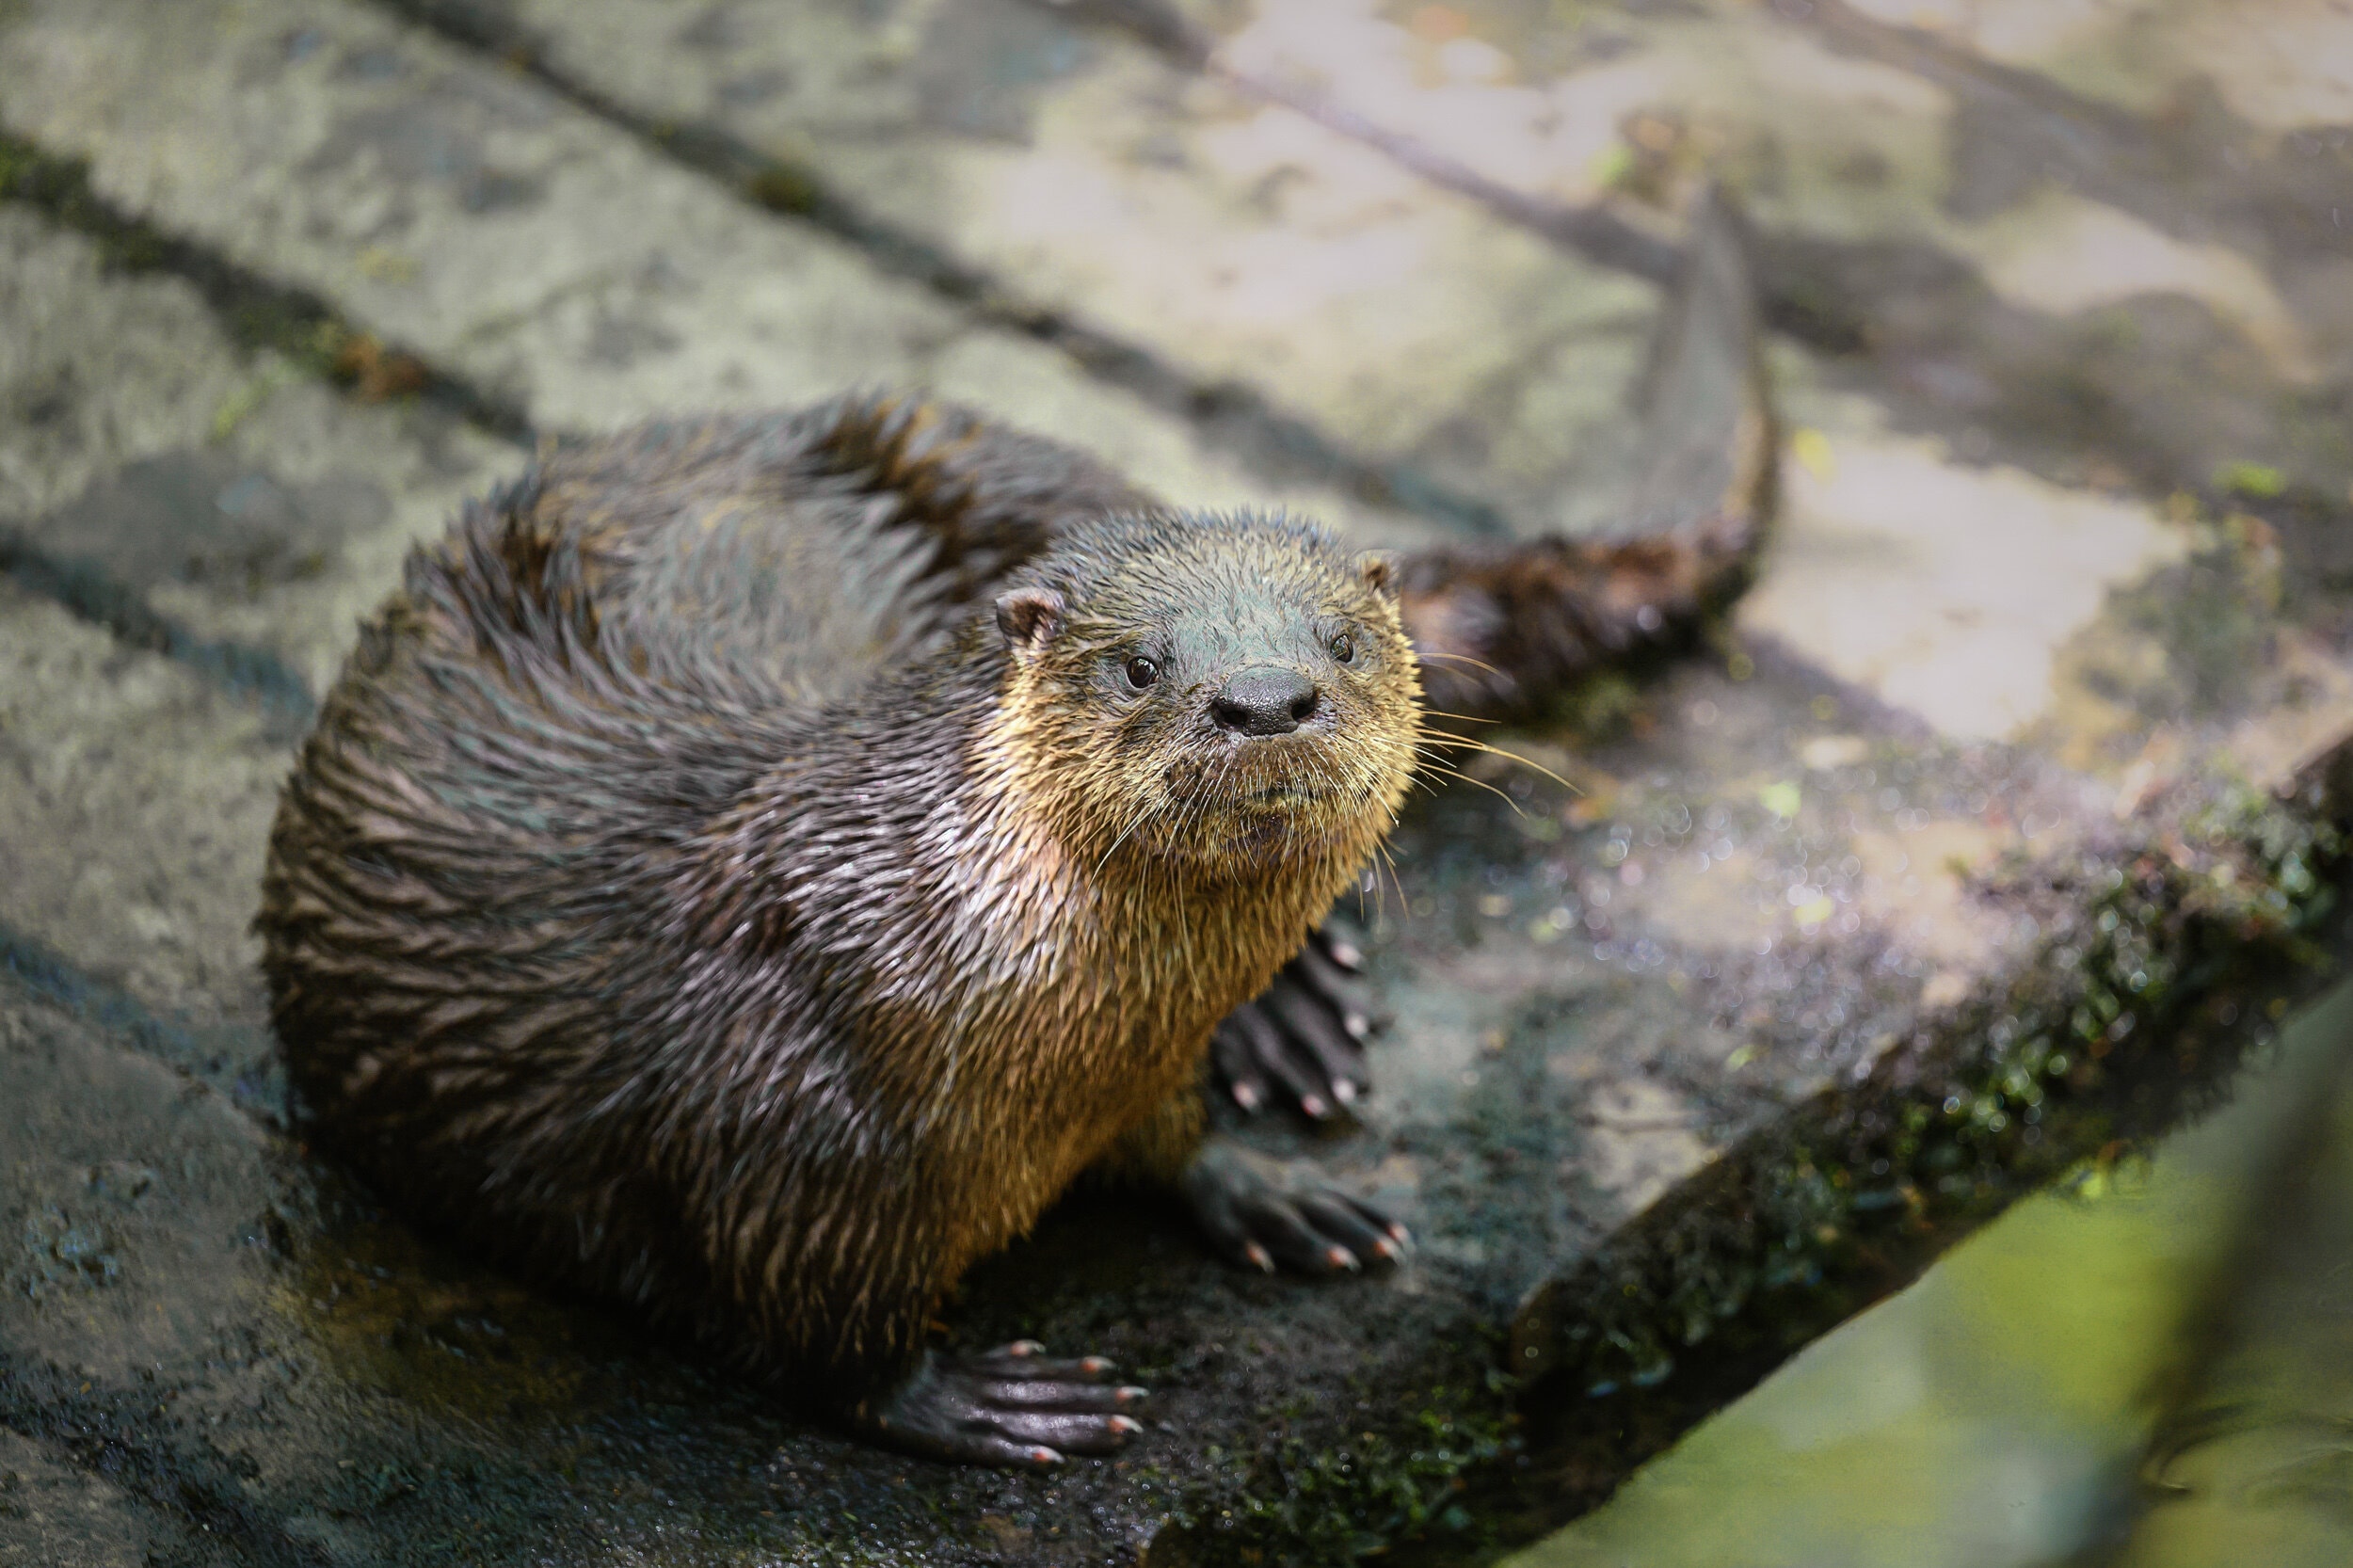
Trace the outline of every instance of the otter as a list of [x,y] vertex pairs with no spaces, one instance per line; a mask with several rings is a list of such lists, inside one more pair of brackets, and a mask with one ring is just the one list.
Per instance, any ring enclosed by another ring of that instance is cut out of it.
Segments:
[[258,918],[274,1021],[309,1124],[399,1207],[519,1270],[635,1307],[901,1448],[952,1461],[1038,1466],[1123,1445],[1141,1394],[1098,1358],[1049,1359],[1032,1343],[952,1357],[923,1344],[924,1324],[969,1263],[1017,1238],[1082,1173],[1170,1186],[1237,1262],[1321,1273],[1394,1259],[1408,1235],[1374,1206],[1207,1131],[1198,1078],[1214,1032],[1295,963],[1326,999],[1343,995],[1346,945],[1307,939],[1392,824],[1417,755],[1419,679],[1389,560],[1282,514],[1169,510],[1080,454],[952,408],[856,396],[795,413],[662,422],[549,453],[408,559],[402,587],[365,623],[281,793]]

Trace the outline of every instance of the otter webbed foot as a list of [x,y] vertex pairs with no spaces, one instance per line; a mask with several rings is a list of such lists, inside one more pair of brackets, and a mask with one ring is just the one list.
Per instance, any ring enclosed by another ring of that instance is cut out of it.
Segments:
[[1279,1265],[1307,1274],[1324,1274],[1397,1261],[1412,1242],[1406,1228],[1373,1206],[1312,1176],[1298,1176],[1280,1164],[1224,1138],[1206,1139],[1182,1177],[1182,1190],[1196,1217],[1218,1249],[1239,1263],[1271,1272]]
[[1048,1358],[1037,1342],[1022,1340],[985,1352],[952,1357],[928,1352],[913,1372],[889,1392],[859,1404],[850,1413],[853,1423],[882,1441],[920,1455],[952,1462],[1039,1469],[1060,1464],[1068,1454],[1099,1455],[1118,1450],[1142,1426],[1128,1412],[1146,1396],[1144,1388],[1113,1384],[1113,1364],[1101,1357],[1064,1360]]
[[1241,1007],[1217,1027],[1212,1042],[1212,1060],[1228,1094],[1242,1110],[1257,1112],[1280,1091],[1318,1121],[1338,1114],[1369,1091],[1364,1042],[1374,1030],[1359,948],[1329,920],[1311,934],[1306,944],[1260,996]]

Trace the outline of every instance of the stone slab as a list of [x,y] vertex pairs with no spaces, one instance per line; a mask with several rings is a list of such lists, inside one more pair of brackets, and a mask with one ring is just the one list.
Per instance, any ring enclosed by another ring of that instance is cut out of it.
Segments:
[[1012,0],[916,0],[879,8],[849,0],[732,0],[684,9],[635,0],[510,4],[424,0],[407,8],[530,60],[536,71],[679,133],[721,136],[813,175],[862,214],[973,267],[1018,309],[1070,315],[1166,360],[1201,384],[1247,386],[1364,454],[1410,463],[1499,507],[1519,529],[1592,528],[1613,520],[1629,477],[1614,466],[1656,291],[1649,282],[1577,258],[1306,116],[1192,72],[1120,30],[1087,25],[1067,8]]
[[1766,237],[1764,280],[1774,320],[1822,358],[1803,380],[1868,388],[1906,428],[1948,441],[1975,462],[1996,456],[2066,484],[2215,488],[2241,464],[2274,470],[2343,518],[2353,464],[2342,411],[2353,376],[2346,213],[2353,212],[2353,154],[2329,47],[2345,24],[2324,6],[2280,0],[2241,8],[1748,2],[1580,8],[1572,16],[1499,0],[1408,7],[1360,0],[1093,0],[1089,7],[1247,94],[1303,108],[1575,248],[1596,231],[1665,236],[1695,179],[1727,181],[1752,205]]
[[[1171,1213],[1076,1202],[969,1282],[951,1332],[974,1344],[1022,1334],[1112,1352],[1160,1390],[1135,1451],[1047,1479],[944,1471],[841,1443],[596,1310],[542,1297],[384,1216],[274,1124],[244,926],[284,730],[233,681],[121,641],[22,587],[5,599],[0,848],[19,857],[0,993],[18,1290],[0,1302],[0,1427],[163,1542],[219,1534],[248,1560],[1015,1561],[1329,1560],[1385,1544],[1442,1559],[1538,1530],[2029,1184],[2183,1114],[2318,971],[2352,769],[2342,611],[2291,568],[2319,529],[2284,511],[2096,505],[1993,472],[1949,506],[2057,507],[2056,543],[2033,567],[2063,590],[2011,630],[2048,650],[2047,691],[1976,723],[1918,695],[1968,682],[1973,616],[2014,616],[2010,578],[1978,565],[1945,589],[1947,533],[1837,488],[1910,438],[1873,424],[1869,399],[1791,456],[1800,507],[1763,565],[1752,619],[1693,664],[1589,694],[1586,719],[1506,741],[1576,787],[1490,758],[1406,823],[1369,942],[1396,1024],[1372,1048],[1378,1094],[1355,1126],[1321,1132],[1260,1120],[1247,1135],[1380,1194],[1417,1228],[1422,1253],[1396,1274],[1310,1288],[1218,1270]],[[506,173],[562,190],[576,166],[745,224],[746,243],[786,232],[494,68],[369,12],[251,7],[188,29],[133,8],[32,8],[0,27],[8,121],[88,153],[102,187],[479,375],[498,368],[452,284],[445,322],[359,267],[350,229],[310,230],[305,201],[397,196],[482,298],[541,299],[548,256],[518,267],[470,223],[525,222]],[[0,337],[16,345],[74,440],[6,436],[13,523],[176,615],[318,669],[416,527],[513,453],[463,431],[437,449],[429,409],[363,408],[291,382],[218,432],[222,390],[273,371],[234,352],[168,284],[104,274],[72,240],[9,214],[25,284]],[[310,174],[257,128],[274,107],[304,157],[351,116],[380,133],[509,88],[563,136],[534,157],[361,179],[331,157]],[[676,394],[678,359],[595,368],[562,344],[560,300],[536,316],[526,402],[595,413]],[[1867,643],[1844,665],[1825,655],[1854,600],[1917,605],[1924,641]],[[360,513],[312,488],[356,474],[389,499]],[[721,353],[710,314],[688,316],[677,356]],[[47,312],[90,324],[91,349],[36,328]],[[314,576],[222,568],[315,552]],[[1893,493],[1961,482],[1949,452]],[[1833,568],[1861,553],[1881,570],[1843,588]]]
[[0,403],[17,416],[0,422],[0,522],[14,542],[67,571],[84,571],[200,638],[259,651],[280,662],[311,697],[326,691],[359,617],[388,591],[408,542],[439,531],[461,498],[520,468],[523,452],[427,405],[360,406],[276,352],[247,352],[187,281],[168,275],[120,276],[100,246],[17,208],[0,209]]
[[55,154],[86,158],[100,195],[256,270],[330,296],[353,322],[511,403],[547,430],[607,427],[660,410],[805,403],[867,384],[921,388],[1097,449],[1150,487],[1204,504],[1291,504],[1349,524],[1411,537],[1413,520],[1327,490],[1262,485],[1203,443],[1195,430],[1096,380],[1048,345],[984,322],[921,286],[880,274],[855,249],[808,225],[776,221],[509,70],[367,7],[272,4],[62,4],[17,10],[0,29],[0,70],[10,81],[4,123]]
[[2226,11],[2155,4],[2057,8],[2027,0],[1958,4],[1953,0],[1864,0],[1851,9],[1869,20],[1911,28],[2002,65],[2032,71],[2089,98],[2141,114],[2161,114],[2175,96],[2210,85],[2241,117],[2274,129],[2290,130],[2353,123],[2353,90],[2341,67],[2353,41],[2353,19],[2326,0],[2255,0]]

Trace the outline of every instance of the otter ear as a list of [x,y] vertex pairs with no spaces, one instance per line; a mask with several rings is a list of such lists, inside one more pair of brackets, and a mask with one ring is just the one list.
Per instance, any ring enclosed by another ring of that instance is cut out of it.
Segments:
[[995,600],[995,616],[998,627],[1016,654],[1027,656],[1039,652],[1063,630],[1066,603],[1060,594],[1048,588],[1036,587],[1009,590]]
[[1395,552],[1385,551],[1364,551],[1355,557],[1355,563],[1367,585],[1377,594],[1387,595],[1393,591],[1395,572]]

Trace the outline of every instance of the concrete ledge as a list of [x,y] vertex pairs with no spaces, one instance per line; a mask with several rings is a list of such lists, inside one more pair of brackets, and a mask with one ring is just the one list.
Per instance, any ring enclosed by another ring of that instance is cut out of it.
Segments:
[[[1111,394],[1064,355],[683,170],[632,132],[378,8],[35,4],[0,22],[1,110],[20,153],[83,160],[110,217],[0,207],[0,524],[15,551],[0,606],[0,1436],[40,1517],[85,1519],[94,1551],[291,1564],[536,1560],[968,1562],[1341,1560],[1378,1546],[1439,1561],[1525,1538],[1606,1492],[1629,1466],[2022,1191],[2165,1127],[2217,1087],[2336,954],[2353,697],[2326,508],[2249,494],[2153,500],[2073,486],[1929,439],[1864,394],[1808,389],[1810,425],[1786,450],[1787,508],[1753,592],[1681,666],[1593,682],[1565,712],[1500,741],[1577,787],[1493,757],[1415,809],[1369,918],[1373,969],[1396,1019],[1373,1048],[1378,1096],[1337,1131],[1259,1119],[1246,1135],[1375,1192],[1412,1220],[1423,1250],[1394,1275],[1305,1288],[1219,1269],[1171,1212],[1077,1199],[968,1282],[952,1335],[1103,1349],[1156,1388],[1152,1429],[1130,1455],[1046,1479],[942,1470],[848,1444],[598,1309],[540,1295],[387,1217],[278,1122],[246,920],[292,725],[232,668],[188,647],[249,649],[314,694],[410,540],[519,459],[517,426],[602,423],[680,403],[801,399],[854,379],[928,384],[1099,450],[1184,501],[1293,500],[1380,538],[1427,537],[1430,517],[1276,482],[1149,401]],[[479,405],[424,396],[238,325],[205,257],[380,352],[396,344]],[[106,264],[115,221],[182,242],[141,273]],[[87,573],[110,600],[43,581],[27,560]],[[941,143],[937,168],[1020,155]],[[1623,381],[1607,388],[1609,429],[1639,423]]]

